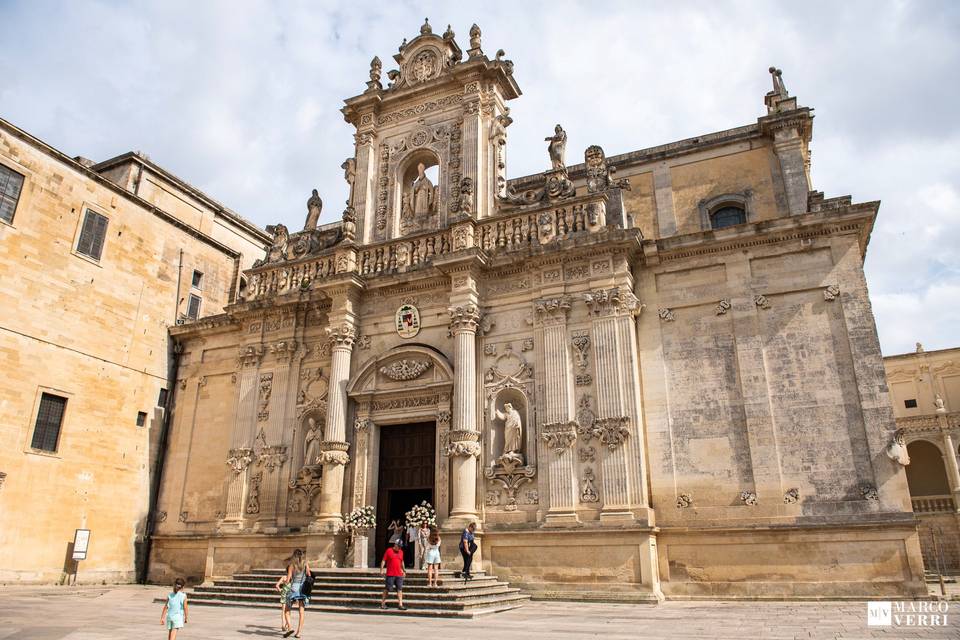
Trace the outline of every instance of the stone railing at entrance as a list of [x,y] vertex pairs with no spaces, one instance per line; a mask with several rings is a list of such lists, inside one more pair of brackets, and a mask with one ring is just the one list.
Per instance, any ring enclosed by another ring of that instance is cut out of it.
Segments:
[[935,495],[931,496],[911,497],[913,511],[916,513],[951,513],[956,511],[953,497],[949,495]]
[[439,256],[476,248],[490,254],[544,248],[557,240],[593,234],[607,228],[607,194],[592,193],[546,204],[520,206],[505,214],[479,220],[465,218],[446,229],[369,245],[358,246],[351,242],[344,242],[303,258],[268,262],[247,271],[248,284],[242,299],[249,300],[308,289],[312,284],[340,274],[353,273],[366,277],[414,270],[428,266]]

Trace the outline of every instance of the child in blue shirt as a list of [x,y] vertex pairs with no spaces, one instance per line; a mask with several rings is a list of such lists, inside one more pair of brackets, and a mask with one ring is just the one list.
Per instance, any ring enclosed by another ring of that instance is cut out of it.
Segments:
[[168,595],[166,603],[161,614],[161,624],[165,624],[168,630],[168,640],[175,640],[178,630],[186,624],[188,615],[187,598],[183,590],[185,583],[184,578],[177,578],[174,583],[173,592]]

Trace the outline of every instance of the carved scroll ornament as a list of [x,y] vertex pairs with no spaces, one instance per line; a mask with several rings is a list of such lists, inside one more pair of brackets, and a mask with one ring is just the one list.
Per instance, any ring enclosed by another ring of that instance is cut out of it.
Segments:
[[432,362],[428,360],[402,359],[391,364],[380,368],[380,373],[389,378],[396,381],[405,381],[415,379],[419,377],[432,366]]

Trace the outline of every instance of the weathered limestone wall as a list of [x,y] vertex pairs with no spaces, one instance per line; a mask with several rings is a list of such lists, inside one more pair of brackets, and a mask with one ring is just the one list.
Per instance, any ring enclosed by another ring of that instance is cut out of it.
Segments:
[[[27,177],[12,225],[0,224],[0,295],[7,303],[0,314],[0,363],[6,373],[6,383],[0,391],[0,472],[6,474],[0,492],[4,524],[0,528],[0,581],[54,582],[77,568],[65,559],[76,528],[92,529],[89,558],[79,564],[78,582],[129,581],[134,576],[136,554],[143,541],[151,465],[156,460],[163,410],[156,407],[161,389],[168,387],[168,326],[174,323],[177,300],[187,298],[193,268],[204,272],[202,313],[218,312],[228,303],[234,263],[227,247],[174,226],[143,203],[105,184],[80,166],[8,124],[0,123],[0,162]],[[33,451],[31,444],[40,396],[45,391],[68,398],[57,452]],[[108,217],[109,223],[101,260],[95,261],[74,252],[84,211],[89,208]],[[147,415],[144,427],[135,426],[140,410]],[[177,291],[178,266],[182,280]]]

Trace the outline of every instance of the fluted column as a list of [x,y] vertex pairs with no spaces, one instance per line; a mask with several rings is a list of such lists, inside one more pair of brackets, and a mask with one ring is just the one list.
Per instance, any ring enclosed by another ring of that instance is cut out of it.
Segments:
[[476,506],[477,460],[480,454],[479,433],[476,428],[477,418],[476,336],[481,313],[474,303],[467,304],[449,307],[450,331],[454,339],[454,379],[453,428],[450,432],[449,443],[443,453],[451,457],[452,499],[450,518],[459,524],[475,521],[478,517]]
[[[960,513],[960,468],[958,468],[957,455],[953,439],[948,431],[942,432],[942,440],[944,448],[944,454],[950,489],[953,496],[955,509]],[[941,421],[946,423],[945,416]]]
[[538,458],[546,463],[549,499],[549,505],[546,516],[546,523],[560,525],[576,521],[577,489],[576,471],[574,461],[573,445],[577,438],[576,423],[573,419],[573,384],[566,332],[566,321],[571,305],[571,299],[566,295],[539,300],[534,303],[534,311],[538,322],[536,336],[542,345],[541,379],[544,384],[543,400],[539,407],[542,421],[539,427],[539,439],[545,449]]
[[342,523],[341,508],[343,496],[344,474],[344,466],[349,463],[349,445],[346,441],[346,424],[347,402],[346,388],[350,372],[350,364],[353,345],[356,335],[356,330],[352,322],[344,322],[327,330],[331,346],[331,362],[326,422],[324,432],[324,441],[320,443],[319,461],[323,466],[322,486],[320,495],[318,519],[316,528],[335,529]]

